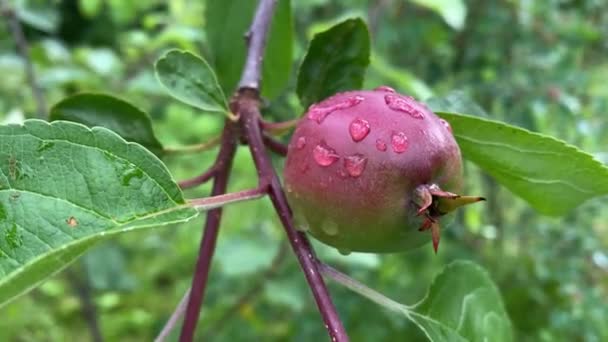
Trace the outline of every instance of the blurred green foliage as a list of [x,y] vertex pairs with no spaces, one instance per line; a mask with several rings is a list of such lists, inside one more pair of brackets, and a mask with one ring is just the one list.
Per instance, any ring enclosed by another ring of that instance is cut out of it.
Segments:
[[[367,88],[385,84],[424,98],[456,90],[478,102],[488,116],[535,131],[553,135],[593,153],[606,163],[608,140],[608,88],[605,81],[608,76],[608,3],[600,0],[470,0],[446,7],[449,1],[343,0],[293,1],[295,40],[289,91],[277,96],[266,111],[268,119],[281,120],[298,116],[302,110],[295,96],[295,73],[313,33],[354,14],[365,16],[371,32],[373,57],[365,82]],[[422,296],[433,276],[453,259],[470,259],[484,266],[497,282],[514,325],[517,341],[608,341],[608,212],[606,199],[592,200],[560,219],[543,217],[469,163],[466,169],[468,193],[480,193],[488,198],[487,204],[464,209],[444,235],[440,252],[436,257],[428,246],[408,253],[389,255],[352,254],[346,257],[315,242],[321,258],[400,302],[412,303]],[[205,31],[205,1],[195,0],[81,0],[13,1],[30,45],[35,70],[49,107],[68,95],[83,91],[106,92],[120,95],[152,114],[156,134],[165,147],[199,143],[220,132],[224,116],[205,114],[169,98],[154,78],[153,62],[169,48],[187,49],[212,59]],[[324,328],[294,257],[286,257],[251,299],[235,310],[230,309],[270,265],[285,236],[267,199],[227,207],[198,334],[206,340],[282,340],[305,341],[326,339]],[[89,253],[80,265],[92,285],[103,335],[107,340],[140,341],[154,338],[189,285],[201,234],[201,220],[184,225],[124,236]],[[58,274],[38,289],[0,309],[0,341],[88,340],[89,333],[82,315],[82,305],[64,274]],[[336,304],[353,341],[425,340],[419,331],[404,319],[397,317],[339,286],[329,284]],[[3,124],[35,116],[35,102],[25,79],[24,66],[6,25],[0,25],[0,119]],[[214,161],[214,150],[197,155],[171,156],[164,159],[178,180],[197,175]],[[255,171],[246,148],[238,152],[230,188],[235,191],[256,185]],[[210,186],[188,191],[187,197],[205,196]]]

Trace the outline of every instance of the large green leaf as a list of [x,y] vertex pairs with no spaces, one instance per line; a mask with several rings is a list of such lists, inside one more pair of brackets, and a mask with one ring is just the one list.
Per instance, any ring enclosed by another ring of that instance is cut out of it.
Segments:
[[171,50],[156,61],[155,68],[157,78],[173,97],[185,103],[198,108],[204,111],[226,113],[229,109],[223,91],[219,85],[214,71],[204,59],[189,52],[177,50]]
[[162,152],[162,146],[154,134],[151,121],[149,117],[146,113],[129,103],[121,99],[105,94],[83,93],[66,98],[55,105],[51,109],[49,121],[63,120],[81,123],[89,127],[99,126],[107,128],[115,132],[128,141],[139,143],[151,151],[158,155]]
[[464,158],[469,159],[514,193],[525,200],[538,211],[547,215],[562,215],[590,198],[608,194],[608,168],[588,154],[555,138],[503,123],[482,118],[454,113],[440,112],[438,114],[450,123]]
[[348,19],[313,37],[303,62],[298,72],[297,93],[303,106],[307,107],[312,104],[340,91],[360,89],[363,83],[366,70],[370,60],[370,40],[367,26],[361,18]]
[[64,267],[95,243],[112,235],[138,229],[187,221],[196,215],[197,211],[185,203],[182,193],[160,160],[151,153],[135,143],[128,143],[116,134],[102,127],[90,129],[83,125],[65,121],[46,122],[37,120],[28,120],[22,125],[0,126],[0,305],[27,291],[46,278]]
[[[223,90],[228,94],[234,91],[240,78],[243,68],[246,55],[246,46],[244,38],[253,17],[258,1],[254,0],[207,0],[206,7],[206,31],[209,44],[211,59],[218,73]],[[268,98],[273,98],[280,94],[287,85],[291,71],[293,48],[293,26],[290,0],[279,0],[272,22],[263,62],[262,78],[262,95]]]
[[487,273],[480,267],[474,263],[463,261],[456,261],[447,266],[434,280],[425,298],[407,312],[408,317],[419,326],[431,341],[459,341],[463,340],[474,341],[513,341],[511,324],[505,309],[499,292]]
[[[423,331],[430,341],[436,342],[469,341],[513,341],[513,334],[511,324],[502,302],[501,296],[493,282],[488,275],[480,266],[468,261],[455,261],[449,265],[435,278],[424,299],[414,306],[408,306],[397,302],[347,277],[323,266],[322,271],[345,286],[378,304],[407,318]],[[395,340],[407,340],[395,336]]]

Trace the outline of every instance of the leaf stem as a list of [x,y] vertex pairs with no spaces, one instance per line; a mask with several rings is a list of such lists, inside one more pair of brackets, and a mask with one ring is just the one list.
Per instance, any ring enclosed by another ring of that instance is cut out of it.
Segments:
[[187,202],[196,209],[205,211],[225,206],[225,205],[260,198],[264,196],[268,193],[268,189],[264,187],[246,190],[208,197],[193,199]]
[[377,291],[370,288],[356,280],[337,270],[323,263],[319,262],[319,269],[323,275],[330,278],[351,290],[390,310],[401,313],[412,311],[410,307],[395,301],[389,298]]
[[165,153],[170,154],[195,153],[209,150],[212,148],[220,144],[221,140],[221,136],[219,135],[203,143],[191,145],[184,146],[166,147],[163,150]]
[[272,122],[261,120],[261,125],[263,130],[274,136],[280,136],[286,134],[290,130],[296,126],[300,119],[299,118],[281,122]]
[[167,339],[177,323],[181,318],[186,310],[186,306],[188,302],[191,290],[189,287],[188,289],[184,294],[171,316],[159,334],[155,339],[154,342],[163,342]]

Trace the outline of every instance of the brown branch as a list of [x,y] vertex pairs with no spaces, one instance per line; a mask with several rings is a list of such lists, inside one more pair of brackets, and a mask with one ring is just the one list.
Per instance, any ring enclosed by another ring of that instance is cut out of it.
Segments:
[[260,89],[261,74],[264,51],[272,18],[277,2],[277,0],[260,0],[253,20],[250,28],[246,35],[248,46],[248,53],[243,73],[239,85],[239,89],[249,88],[250,89]]
[[[188,342],[193,340],[196,327],[200,313],[200,309],[202,305],[211,265],[211,261],[214,253],[221,219],[222,208],[217,208],[207,212],[207,218],[205,223],[203,237],[201,241],[198,258],[193,279],[184,322],[179,340],[183,342]],[[217,169],[211,194],[214,196],[225,194],[232,164],[236,150],[236,135],[237,131],[234,123],[228,120],[226,120],[220,151],[216,160],[215,165]]]
[[286,134],[288,132],[296,126],[300,119],[294,119],[286,121],[280,122],[269,122],[262,119],[261,124],[263,131],[268,133],[274,136],[278,136]]
[[318,262],[306,235],[296,230],[289,205],[279,179],[264,146],[261,123],[259,85],[261,76],[262,57],[273,11],[276,6],[276,0],[260,0],[256,13],[248,33],[248,53],[244,71],[242,75],[238,90],[232,102],[235,112],[241,118],[242,130],[247,141],[259,176],[260,186],[268,185],[270,198],[280,218],[293,250],[296,255],[324,321],[331,340],[335,342],[343,342],[349,340],[323,279],[318,268]]
[[46,103],[43,91],[37,80],[29,51],[29,45],[23,31],[15,12],[10,6],[7,0],[0,0],[0,11],[5,18],[10,32],[16,45],[17,51],[23,60],[27,81],[31,89],[36,105],[39,118],[46,118],[47,114]]

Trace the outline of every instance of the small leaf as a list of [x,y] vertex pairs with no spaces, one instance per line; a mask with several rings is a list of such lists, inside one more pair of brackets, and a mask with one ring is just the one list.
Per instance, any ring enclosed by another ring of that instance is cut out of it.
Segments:
[[410,319],[419,326],[431,341],[513,341],[511,324],[501,299],[500,293],[486,272],[476,264],[465,261],[456,261],[447,266],[434,280],[425,298],[419,303],[414,306],[408,314]]
[[[211,60],[217,71],[222,88],[227,94],[234,91],[241,76],[246,56],[246,46],[244,38],[253,17],[258,1],[250,0],[206,0],[206,31],[210,47]],[[291,74],[293,47],[293,37],[294,33],[292,21],[291,0],[279,0],[272,21],[263,62],[262,77],[262,95],[271,99],[279,95],[287,85]]]
[[171,50],[162,57],[158,59],[155,65],[156,76],[159,81],[168,91],[173,97],[185,103],[198,108],[204,111],[225,113],[229,111],[227,103],[223,92],[218,83],[215,73],[205,60],[189,52],[177,50]]
[[159,159],[139,145],[127,142],[114,133],[102,127],[88,128],[80,124],[64,121],[49,123],[38,120],[28,120],[22,125],[0,126],[0,306],[31,289],[49,276],[62,269],[96,243],[110,236],[138,229],[184,222],[196,216],[198,212],[186,203],[179,188]]
[[303,106],[307,107],[313,103],[321,100],[340,91],[360,89],[363,83],[366,70],[370,60],[370,40],[367,27],[363,20],[359,18],[346,20],[332,27],[326,31],[316,34],[313,38],[298,73],[297,88],[297,93]]
[[414,306],[408,306],[397,302],[341,273],[336,271],[325,265],[321,265],[321,271],[326,275],[355,292],[363,296],[387,309],[404,316],[422,330],[429,340],[434,342],[471,341],[513,341],[513,334],[511,324],[503,305],[500,293],[488,275],[480,266],[468,261],[455,261],[449,265],[435,278],[424,299]]
[[438,114],[450,123],[457,141],[465,158],[473,162],[507,188],[525,200],[539,212],[548,215],[563,215],[590,198],[608,194],[608,168],[588,154],[555,138],[496,121],[455,113],[439,112]]
[[413,2],[426,7],[434,11],[438,14],[441,15],[445,22],[453,28],[459,30],[464,27],[467,11],[467,9],[463,0],[411,0]]
[[149,117],[146,113],[129,103],[121,99],[105,94],[81,93],[67,98],[54,105],[51,111],[49,121],[63,120],[81,123],[89,127],[99,126],[107,128],[115,132],[128,141],[139,143],[154,153],[158,155],[162,152],[162,146],[154,134],[151,121]]

